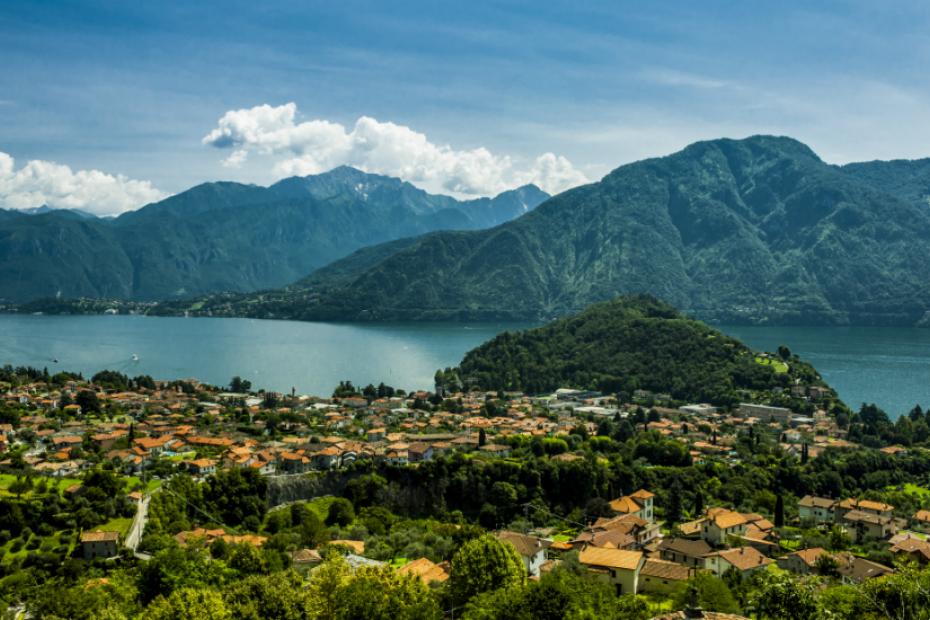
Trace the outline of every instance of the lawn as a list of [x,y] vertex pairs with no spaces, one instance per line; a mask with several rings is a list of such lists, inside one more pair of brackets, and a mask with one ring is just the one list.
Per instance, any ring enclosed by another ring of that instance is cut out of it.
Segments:
[[[142,486],[142,481],[139,477],[133,476],[127,476],[125,479],[127,484],[125,489],[128,491],[139,490]],[[162,482],[161,480],[152,478],[147,481],[145,487],[145,492],[150,493],[161,486]]]
[[336,498],[333,496],[324,496],[315,498],[306,502],[305,505],[309,510],[315,513],[320,520],[325,522],[330,506]]
[[755,359],[756,362],[763,365],[771,365],[776,373],[780,374],[787,373],[789,369],[787,364],[780,360],[772,358],[765,358],[758,356]]
[[782,548],[791,551],[795,551],[799,549],[801,545],[801,540],[791,540],[783,539],[778,542]]
[[[80,484],[81,480],[74,478],[57,478],[38,476],[33,476],[33,483],[38,484],[40,480],[45,479],[50,489],[57,488],[59,493],[63,492],[67,488],[75,484]],[[12,474],[0,474],[0,494],[5,495],[9,495],[9,487],[18,477]],[[23,497],[29,496],[31,493],[24,493]]]
[[125,538],[132,524],[133,518],[129,517],[124,518],[115,518],[99,526],[92,528],[92,531],[96,530],[107,531],[116,531],[120,533],[121,539]]
[[[917,485],[913,483],[905,483],[902,488],[904,493],[914,496],[923,501],[930,500],[930,490],[925,487]],[[885,488],[890,491],[898,491],[898,485],[892,485]]]

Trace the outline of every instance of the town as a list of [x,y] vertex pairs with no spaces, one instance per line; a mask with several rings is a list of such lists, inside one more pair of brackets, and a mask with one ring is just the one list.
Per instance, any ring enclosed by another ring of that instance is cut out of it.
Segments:
[[[25,382],[0,384],[5,417],[0,427],[4,496],[17,498],[50,488],[79,499],[88,476],[104,468],[120,478],[121,508],[110,519],[77,527],[58,539],[67,555],[101,567],[130,555],[143,562],[159,549],[147,542],[150,503],[174,494],[171,482],[181,476],[202,484],[224,472],[247,472],[266,481],[267,518],[300,502],[324,507],[320,516],[329,524],[338,499],[302,489],[295,481],[334,476],[350,481],[359,472],[415,470],[457,456],[469,463],[509,463],[522,450],[564,467],[591,459],[591,447],[646,436],[663,454],[638,458],[648,469],[665,465],[738,469],[746,465],[747,447],[767,450],[801,466],[827,453],[873,451],[889,459],[907,458],[907,446],[863,447],[831,410],[830,392],[819,386],[794,385],[788,395],[806,411],[745,401],[727,409],[700,403],[675,403],[669,395],[638,390],[626,396],[565,388],[546,395],[451,390],[437,377],[437,390],[406,392],[381,384],[360,389],[344,381],[330,397],[252,391],[250,383],[236,376],[223,389],[190,380],[168,382],[104,371],[88,381],[76,376],[36,376]],[[930,490],[913,511],[866,497],[804,495],[789,504],[781,494],[753,500],[768,509],[747,511],[735,503],[705,503],[703,491],[685,493],[679,483],[627,488],[607,497],[581,497],[575,509],[531,500],[485,498],[476,522],[516,550],[531,581],[570,561],[592,581],[609,584],[617,595],[642,595],[656,610],[708,574],[726,581],[735,590],[759,572],[834,577],[838,583],[860,583],[894,573],[900,562],[930,563]],[[353,566],[386,566],[440,585],[450,579],[450,558],[441,554],[371,553],[373,532],[343,527],[314,538],[312,547],[294,543],[285,548],[288,564],[308,574],[336,549]],[[189,530],[163,530],[179,544],[265,545],[274,531],[259,521],[225,522],[211,513],[189,518]],[[3,563],[21,566],[33,548],[50,549],[44,538],[57,528],[31,523],[4,534]]]

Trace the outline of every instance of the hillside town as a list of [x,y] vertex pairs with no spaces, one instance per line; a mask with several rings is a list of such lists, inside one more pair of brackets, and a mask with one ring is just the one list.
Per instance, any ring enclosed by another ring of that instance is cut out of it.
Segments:
[[[689,464],[739,465],[739,437],[768,436],[788,457],[805,462],[828,450],[851,450],[860,448],[819,404],[827,394],[818,386],[794,386],[791,396],[810,405],[812,415],[796,414],[789,408],[746,402],[727,410],[702,403],[674,404],[669,396],[638,390],[624,403],[615,395],[565,388],[540,397],[517,393],[426,391],[407,393],[383,385],[359,390],[345,382],[332,397],[254,392],[237,377],[231,384],[242,391],[221,390],[193,380],[136,384],[130,389],[112,388],[112,375],[100,382],[71,380],[58,387],[42,380],[3,388],[2,403],[26,414],[0,426],[0,451],[8,455],[0,464],[10,472],[20,466],[28,477],[75,480],[63,492],[78,493],[81,475],[105,463],[136,484],[128,496],[136,507],[130,530],[87,529],[80,534],[80,556],[89,561],[118,557],[124,547],[135,553],[145,527],[147,503],[164,482],[182,471],[200,482],[222,470],[253,470],[268,478],[297,477],[347,469],[362,461],[409,469],[457,453],[483,459],[506,459],[524,441],[603,435],[605,420],[634,432],[648,432],[680,444]],[[553,570],[569,553],[593,580],[609,583],[618,594],[670,595],[699,574],[746,578],[761,571],[782,570],[801,575],[829,573],[854,584],[895,572],[894,564],[871,561],[860,553],[799,546],[798,536],[785,538],[786,524],[849,540],[848,546],[884,545],[889,557],[930,564],[930,510],[903,515],[888,504],[863,498],[805,496],[798,501],[792,523],[787,523],[785,506],[776,506],[773,514],[745,513],[723,505],[695,506],[691,520],[669,520],[671,506],[658,506],[653,491],[642,487],[611,499],[601,513],[578,524],[555,515],[554,526],[495,530],[495,536],[515,547],[531,580]],[[268,536],[221,527],[182,530],[173,537],[183,546],[195,540],[261,546]],[[449,579],[449,564],[420,556],[395,567],[431,583]],[[382,565],[383,561],[366,557],[364,540],[326,540],[325,545],[343,547],[352,566]],[[309,570],[323,561],[322,548],[304,548],[291,551],[294,567]],[[586,458],[582,454],[560,449],[548,457],[565,463]],[[891,445],[879,450],[892,457],[906,455],[906,447]]]

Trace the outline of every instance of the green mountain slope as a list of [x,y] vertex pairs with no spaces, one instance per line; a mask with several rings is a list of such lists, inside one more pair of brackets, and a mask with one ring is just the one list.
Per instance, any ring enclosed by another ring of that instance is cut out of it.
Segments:
[[439,382],[456,377],[467,385],[486,390],[519,390],[531,393],[543,393],[566,387],[632,394],[637,389],[669,394],[676,400],[732,405],[751,392],[754,397],[779,398],[776,393],[798,381],[803,385],[824,384],[814,369],[796,358],[790,359],[787,372],[778,373],[773,365],[758,363],[756,354],[740,342],[698,321],[686,317],[669,305],[647,296],[630,296],[596,304],[578,314],[555,321],[539,328],[515,333],[506,332],[467,353],[457,369],[437,372]]
[[451,197],[431,195],[397,179],[368,174],[349,168],[338,168],[328,173],[311,177],[286,179],[267,188],[235,183],[207,183],[115,219],[86,219],[62,210],[32,215],[3,211],[0,217],[0,300],[19,302],[51,297],[101,297],[144,300],[168,299],[221,291],[243,292],[283,286],[362,247],[442,229],[476,229],[495,225],[526,213],[549,196],[534,186],[523,187],[490,199],[459,201]]
[[916,160],[876,161],[850,164],[843,166],[842,170],[848,174],[875,188],[898,197],[919,206],[930,208],[930,158]]
[[[543,319],[562,315],[623,293],[649,293],[703,319],[744,322],[914,324],[930,309],[930,209],[869,182],[865,175],[823,163],[805,144],[783,137],[757,136],[741,140],[717,140],[698,143],[670,156],[638,162],[616,169],[601,181],[559,194],[525,216],[486,231],[431,233],[385,257],[383,252],[352,257],[353,265],[334,265],[328,270],[338,278],[318,276],[287,305],[287,295],[278,296],[274,316],[328,320],[473,319]],[[250,303],[249,315],[264,316],[261,304]]]

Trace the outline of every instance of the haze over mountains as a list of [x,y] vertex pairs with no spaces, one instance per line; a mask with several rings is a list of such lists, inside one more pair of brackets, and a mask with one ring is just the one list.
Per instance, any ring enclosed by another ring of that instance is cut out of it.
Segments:
[[[756,136],[741,140],[722,139],[696,143],[675,154],[621,166],[600,181],[555,196],[530,213],[489,230],[438,232],[358,251],[286,289],[248,296],[227,296],[201,300],[196,307],[201,313],[323,320],[478,319],[542,319],[565,314],[623,293],[649,293],[705,319],[740,322],[913,324],[926,319],[930,298],[930,160],[861,163],[842,166],[827,165],[806,145],[786,137]],[[162,309],[167,312],[188,309],[181,304]]]
[[341,167],[321,175],[287,178],[267,188],[228,182],[207,183],[114,219],[100,219],[73,211],[39,208],[27,213],[0,209],[0,299],[19,303],[54,296],[155,300],[190,296],[219,291],[245,291],[282,286],[362,247],[442,229],[474,229],[491,227],[530,211],[549,196],[531,184],[490,198],[462,201],[446,196],[432,195],[398,179]]

